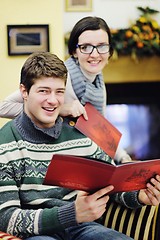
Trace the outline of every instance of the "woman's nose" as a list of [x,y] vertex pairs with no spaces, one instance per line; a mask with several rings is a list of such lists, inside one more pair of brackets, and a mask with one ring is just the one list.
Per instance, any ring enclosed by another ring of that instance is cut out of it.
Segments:
[[95,47],[90,55],[94,56],[98,56],[96,55],[100,56],[99,55],[97,48]]

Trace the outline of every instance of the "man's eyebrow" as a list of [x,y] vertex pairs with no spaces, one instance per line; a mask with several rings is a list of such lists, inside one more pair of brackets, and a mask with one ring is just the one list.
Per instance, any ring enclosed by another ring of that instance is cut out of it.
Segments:
[[61,90],[65,91],[67,89],[65,88],[57,88],[57,90]]
[[[49,87],[43,86],[39,86],[37,89],[43,88],[44,89],[52,89]],[[59,87],[55,89],[61,90],[65,90],[67,88],[63,87]]]
[[50,87],[42,86],[38,86],[38,90],[40,88],[50,89]]

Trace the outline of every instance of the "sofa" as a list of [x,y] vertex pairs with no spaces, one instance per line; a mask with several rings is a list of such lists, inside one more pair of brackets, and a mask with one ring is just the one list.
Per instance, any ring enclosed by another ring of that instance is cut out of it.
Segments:
[[103,217],[105,226],[116,230],[125,234],[131,237],[135,240],[160,240],[160,211],[159,206],[144,206],[144,207],[132,210],[125,207],[116,203],[110,202],[107,205],[106,212],[104,216]]

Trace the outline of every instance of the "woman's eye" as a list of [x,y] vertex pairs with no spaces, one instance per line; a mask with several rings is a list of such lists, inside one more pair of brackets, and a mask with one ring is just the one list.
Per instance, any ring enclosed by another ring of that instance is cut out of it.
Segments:
[[87,46],[82,46],[82,50],[86,50],[87,48]]

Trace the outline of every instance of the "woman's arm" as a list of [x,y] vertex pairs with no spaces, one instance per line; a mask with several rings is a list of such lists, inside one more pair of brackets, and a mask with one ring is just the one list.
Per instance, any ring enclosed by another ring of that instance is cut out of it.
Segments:
[[21,95],[19,90],[17,90],[17,91],[13,93],[7,97],[1,102],[0,103],[0,117],[5,118],[9,118],[13,119],[14,118],[22,112],[23,108],[23,99]]
[[132,160],[128,153],[123,149],[118,146],[114,159],[119,163],[123,163],[132,161]]

